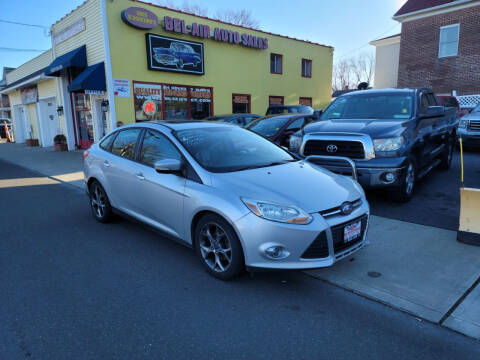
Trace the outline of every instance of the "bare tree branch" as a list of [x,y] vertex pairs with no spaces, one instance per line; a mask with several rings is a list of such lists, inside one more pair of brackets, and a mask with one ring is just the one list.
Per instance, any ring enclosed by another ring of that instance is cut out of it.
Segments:
[[374,65],[375,62],[373,54],[369,53],[365,53],[354,57],[338,60],[334,66],[333,73],[332,88],[335,92],[337,90],[356,89],[359,84],[364,82],[370,85],[373,81]]

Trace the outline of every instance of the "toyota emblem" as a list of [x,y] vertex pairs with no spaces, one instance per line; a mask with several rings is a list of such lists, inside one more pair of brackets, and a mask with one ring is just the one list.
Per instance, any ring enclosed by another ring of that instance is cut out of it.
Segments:
[[351,214],[353,210],[353,206],[352,203],[348,202],[346,202],[341,205],[340,210],[343,215],[347,215]]
[[336,153],[338,151],[338,147],[335,145],[331,144],[326,147],[327,152],[332,153]]

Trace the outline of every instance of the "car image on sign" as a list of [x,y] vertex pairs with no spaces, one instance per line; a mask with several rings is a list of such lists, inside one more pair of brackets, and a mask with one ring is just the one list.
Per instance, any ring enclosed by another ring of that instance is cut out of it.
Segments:
[[153,54],[154,60],[163,65],[175,65],[178,69],[182,69],[186,65],[192,65],[196,68],[202,61],[201,56],[197,53],[194,50],[191,46],[178,42],[172,42],[169,48],[159,47],[153,48],[154,56]]

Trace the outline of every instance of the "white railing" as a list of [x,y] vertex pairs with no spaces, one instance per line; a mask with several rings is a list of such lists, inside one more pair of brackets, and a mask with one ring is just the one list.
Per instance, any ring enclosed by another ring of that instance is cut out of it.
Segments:
[[468,95],[456,96],[461,108],[464,109],[469,109],[473,108],[480,103],[480,94],[476,95]]

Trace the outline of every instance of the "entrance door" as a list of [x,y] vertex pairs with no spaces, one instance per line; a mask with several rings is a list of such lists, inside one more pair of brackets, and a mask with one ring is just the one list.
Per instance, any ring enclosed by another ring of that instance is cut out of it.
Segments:
[[43,142],[44,146],[53,146],[53,139],[57,134],[59,127],[59,123],[56,109],[56,105],[55,98],[45,100],[41,102],[41,107],[42,115],[41,117],[43,124],[44,137]]
[[26,125],[25,120],[24,107],[21,105],[16,105],[18,106],[14,106],[14,117],[13,121],[14,133],[14,139],[16,143],[24,143],[26,138]]
[[75,120],[77,132],[77,144],[79,148],[83,149],[87,149],[93,144],[94,140],[93,120],[92,115],[90,101],[90,95],[82,93],[73,93],[74,102],[74,106]]

